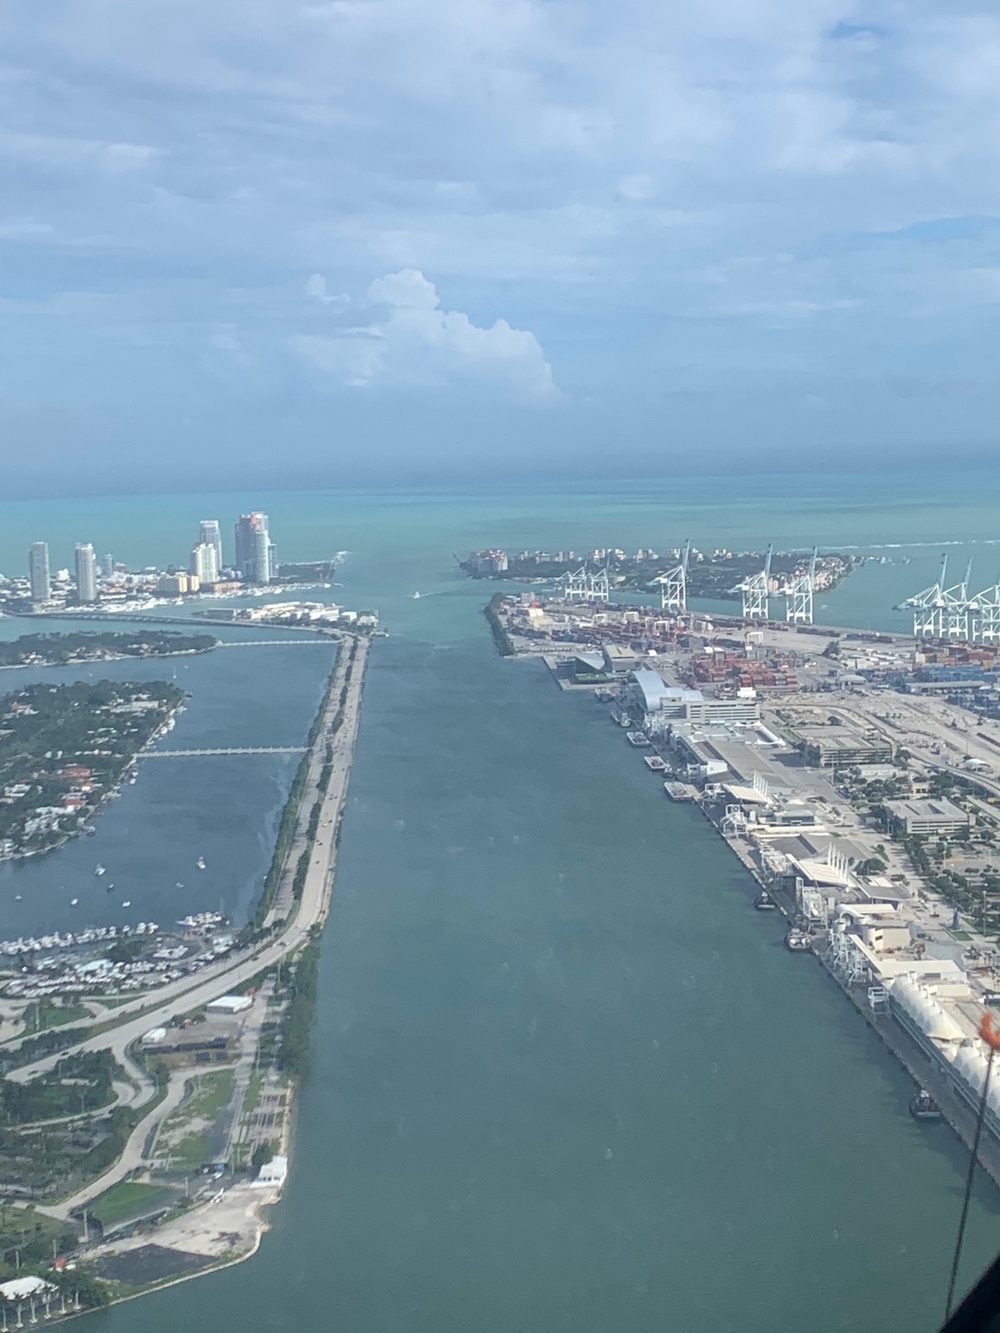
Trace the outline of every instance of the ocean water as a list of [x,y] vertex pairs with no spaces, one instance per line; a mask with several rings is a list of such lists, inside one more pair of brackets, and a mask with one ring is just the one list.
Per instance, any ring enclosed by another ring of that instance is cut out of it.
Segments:
[[[814,962],[783,950],[779,924],[752,912],[750,880],[695,811],[673,807],[593,699],[560,694],[539,665],[497,659],[480,612],[490,587],[462,579],[450,556],[476,546],[709,545],[865,547],[909,564],[868,565],[829,597],[825,617],[846,625],[906,623],[891,605],[934,579],[942,549],[992,583],[994,477],[964,483],[917,476],[894,488],[878,478],[732,480],[483,496],[408,493],[167,498],[1,507],[0,569],[20,567],[29,540],[88,540],[136,563],[182,558],[199,520],[266,506],[282,557],[302,560],[347,550],[336,600],[379,609],[390,635],[373,649],[333,907],[325,933],[312,1074],[300,1093],[290,1183],[260,1252],[251,1262],[89,1318],[101,1330],[336,1328],[346,1333],[447,1333],[636,1330],[932,1330],[939,1322],[964,1173],[964,1155],[946,1127],[918,1125],[905,1113],[910,1084]],[[237,909],[262,866],[291,768],[260,759],[210,778],[206,760],[153,761],[101,821],[127,828],[168,808],[184,836],[150,845],[147,875],[157,912],[172,909],[171,885],[212,836],[207,876],[232,853],[234,872],[214,885]],[[290,744],[305,730],[329,662],[319,647],[229,648],[190,664],[192,702],[171,738],[263,735]],[[37,876],[39,910],[58,917],[60,864],[90,874],[101,834],[19,873]],[[974,1201],[965,1274],[970,1279],[1000,1246],[997,1191],[982,1184]],[[220,829],[204,783],[227,795]],[[0,913],[10,900],[0,877]]]

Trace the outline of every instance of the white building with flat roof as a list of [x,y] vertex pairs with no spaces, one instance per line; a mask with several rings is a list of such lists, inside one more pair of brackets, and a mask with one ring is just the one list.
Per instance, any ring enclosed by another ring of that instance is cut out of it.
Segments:
[[906,836],[935,834],[944,835],[965,831],[971,827],[972,820],[970,815],[953,802],[945,798],[922,800],[894,800],[885,802],[895,828]]

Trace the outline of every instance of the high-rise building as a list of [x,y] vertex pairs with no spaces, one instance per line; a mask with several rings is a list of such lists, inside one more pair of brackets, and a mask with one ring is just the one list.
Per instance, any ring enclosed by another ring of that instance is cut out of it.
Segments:
[[115,573],[115,563],[113,554],[107,553],[101,557],[101,568],[102,576],[107,579],[111,579]]
[[29,572],[31,601],[36,602],[45,602],[51,599],[51,588],[48,546],[46,542],[36,542],[31,545],[29,552]]
[[224,566],[220,526],[218,520],[201,520],[200,527],[199,544],[209,544],[213,546],[216,554],[216,562],[217,576]]
[[77,599],[78,604],[89,604],[97,601],[96,559],[93,546],[89,543],[77,543],[75,550],[75,564]]
[[256,584],[267,584],[271,582],[273,545],[270,540],[267,515],[259,511],[240,516],[235,528],[236,550],[236,565],[245,581]]
[[207,541],[202,541],[194,546],[191,554],[190,569],[191,573],[197,576],[202,584],[208,583],[213,584],[218,581],[220,572],[217,556],[217,550],[214,544]]

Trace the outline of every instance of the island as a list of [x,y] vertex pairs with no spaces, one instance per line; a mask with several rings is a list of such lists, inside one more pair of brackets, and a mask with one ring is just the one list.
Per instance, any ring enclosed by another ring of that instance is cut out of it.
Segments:
[[210,634],[152,630],[130,631],[123,632],[30,633],[8,642],[0,642],[0,667],[43,666],[74,664],[128,658],[153,657],[206,652],[218,646],[218,639]]
[[98,807],[117,790],[143,746],[170,724],[185,698],[184,691],[172,683],[158,681],[137,683],[102,680],[61,685],[35,684],[0,697],[0,860],[45,852],[88,828],[88,821]]
[[[474,579],[495,579],[522,582],[552,583],[586,566],[591,574],[607,569],[609,588],[613,591],[659,592],[658,579],[681,562],[684,553],[679,548],[660,553],[644,548],[630,555],[621,549],[597,548],[589,552],[525,550],[513,555],[498,547],[474,552],[457,561],[463,572]],[[738,601],[737,585],[763,570],[767,554],[760,552],[735,552],[720,548],[705,553],[691,546],[687,566],[687,595],[695,598]],[[860,556],[829,552],[817,556],[813,586],[816,592],[831,590],[844,580],[864,559]],[[773,551],[769,574],[778,586],[809,571],[809,552]]]

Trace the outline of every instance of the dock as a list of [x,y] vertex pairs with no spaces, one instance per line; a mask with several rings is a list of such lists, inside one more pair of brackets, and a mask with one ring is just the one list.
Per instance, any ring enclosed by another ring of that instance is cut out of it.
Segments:
[[696,802],[700,794],[697,788],[690,784],[671,780],[667,780],[663,783],[665,792],[673,802]]

